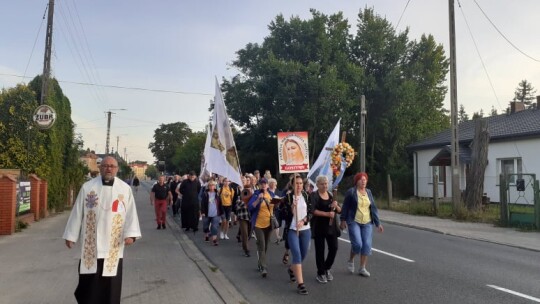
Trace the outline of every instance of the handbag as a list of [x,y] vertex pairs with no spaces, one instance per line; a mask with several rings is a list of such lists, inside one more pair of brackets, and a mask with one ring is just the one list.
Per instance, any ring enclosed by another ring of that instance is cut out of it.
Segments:
[[279,222],[275,216],[275,215],[271,213],[268,202],[265,201],[266,204],[268,209],[271,214],[270,215],[270,225],[272,229],[272,230],[276,229],[280,227]]

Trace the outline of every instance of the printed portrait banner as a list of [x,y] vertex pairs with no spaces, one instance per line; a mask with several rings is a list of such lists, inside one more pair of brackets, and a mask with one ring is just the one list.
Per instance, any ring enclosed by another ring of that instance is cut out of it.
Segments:
[[278,151],[280,174],[309,172],[309,155],[308,136],[308,132],[303,131],[299,132],[280,132],[277,134],[278,146]]

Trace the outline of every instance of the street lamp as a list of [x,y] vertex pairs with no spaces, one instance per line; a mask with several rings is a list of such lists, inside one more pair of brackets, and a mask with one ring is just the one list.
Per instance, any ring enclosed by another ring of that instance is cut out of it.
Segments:
[[117,114],[111,111],[117,111],[126,110],[128,109],[121,108],[119,109],[108,109],[110,110],[106,112],[104,112],[108,114],[107,128],[106,145],[106,149],[105,154],[108,155],[109,153],[110,132],[111,118],[111,114]]

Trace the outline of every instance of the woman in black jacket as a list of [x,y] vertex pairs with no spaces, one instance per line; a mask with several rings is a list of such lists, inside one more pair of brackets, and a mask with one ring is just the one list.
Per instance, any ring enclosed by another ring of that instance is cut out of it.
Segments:
[[[341,209],[334,197],[328,190],[328,186],[329,182],[326,176],[321,175],[316,178],[317,190],[310,194],[311,200],[314,207],[314,214],[312,232],[314,234],[315,250],[317,269],[317,281],[321,283],[326,283],[333,280],[333,276],[331,272],[331,268],[335,259],[338,247],[338,238],[340,234],[336,214],[340,213]],[[328,254],[325,260],[325,240],[328,245]]]

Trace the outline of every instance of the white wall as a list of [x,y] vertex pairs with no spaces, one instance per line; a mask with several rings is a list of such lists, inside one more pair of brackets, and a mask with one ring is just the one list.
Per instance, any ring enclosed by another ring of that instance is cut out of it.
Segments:
[[[500,143],[490,143],[488,154],[488,164],[486,168],[484,184],[484,191],[492,202],[500,202],[498,175],[500,172],[500,159],[521,157],[522,161],[522,173],[528,173],[537,174],[536,178],[540,180],[540,139],[530,139]],[[421,197],[433,197],[432,178],[432,168],[428,163],[441,149],[431,149],[426,150],[417,151],[417,157],[413,160],[419,162],[415,166],[418,170],[415,175],[415,195]],[[532,186],[528,188],[524,193],[519,193],[515,190],[515,186],[511,184],[510,193],[511,202],[523,204],[532,204],[533,200]],[[446,196],[451,197],[452,190],[451,179],[451,168],[446,166]],[[460,165],[460,189],[464,190],[466,184],[464,166]],[[439,182],[439,197],[443,197],[443,184]],[[417,188],[416,183],[419,183]],[[525,177],[527,182],[529,180]]]

